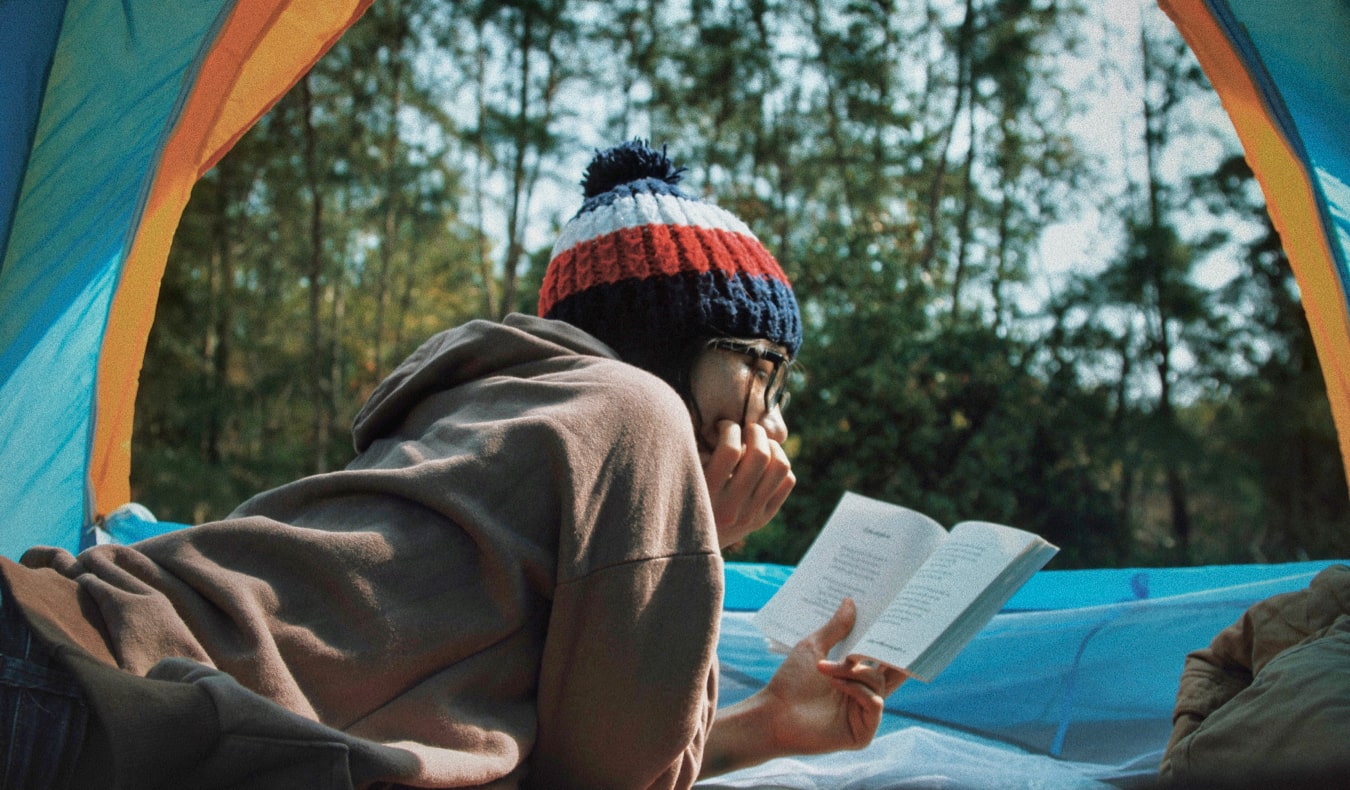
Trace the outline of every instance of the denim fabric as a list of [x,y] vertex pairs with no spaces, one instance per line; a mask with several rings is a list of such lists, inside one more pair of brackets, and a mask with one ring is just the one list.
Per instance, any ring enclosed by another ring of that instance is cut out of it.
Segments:
[[60,790],[68,785],[85,731],[87,716],[86,704],[77,683],[40,640],[34,636],[18,607],[0,582],[0,761],[0,788],[7,790]]

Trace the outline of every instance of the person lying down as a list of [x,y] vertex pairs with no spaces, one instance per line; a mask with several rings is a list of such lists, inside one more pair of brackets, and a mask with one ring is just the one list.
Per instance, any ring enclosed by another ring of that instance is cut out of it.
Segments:
[[792,651],[764,690],[718,711],[716,649],[723,584],[721,550],[769,522],[796,484],[784,444],[787,375],[802,341],[802,323],[791,286],[776,261],[740,220],[679,188],[681,172],[664,153],[635,140],[596,154],[583,180],[584,202],[557,239],[540,296],[539,315],[471,322],[428,338],[377,388],[354,421],[355,458],[345,469],[307,477],[258,494],[225,518],[124,546],[103,545],[79,553],[34,546],[18,563],[0,559],[0,650],[9,668],[0,695],[6,712],[19,698],[41,701],[20,707],[4,768],[11,787],[367,788],[392,784],[429,787],[688,787],[698,778],[786,755],[861,748],[877,733],[884,700],[904,679],[897,671],[824,656],[853,626],[850,602]]

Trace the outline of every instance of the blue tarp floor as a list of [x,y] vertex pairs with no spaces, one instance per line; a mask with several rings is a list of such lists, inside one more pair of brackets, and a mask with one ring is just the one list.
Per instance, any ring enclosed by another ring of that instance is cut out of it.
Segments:
[[[865,751],[777,761],[699,784],[703,788],[790,788],[803,790],[861,788],[1046,788],[1146,786],[1152,784],[1171,729],[1171,713],[1186,653],[1207,646],[1216,633],[1236,621],[1250,605],[1271,595],[1305,588],[1316,573],[1334,561],[1286,564],[1039,572],[941,675],[928,684],[909,681],[889,699],[881,734]],[[770,651],[749,619],[792,570],[781,566],[728,563],[727,592],[719,651],[722,705],[744,698],[764,684],[782,659]]]

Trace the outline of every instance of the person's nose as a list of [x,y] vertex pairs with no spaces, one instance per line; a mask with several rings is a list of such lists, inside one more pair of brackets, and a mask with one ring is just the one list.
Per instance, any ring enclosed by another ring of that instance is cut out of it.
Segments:
[[771,409],[762,413],[758,421],[770,439],[780,444],[786,440],[789,432],[781,409],[776,405]]

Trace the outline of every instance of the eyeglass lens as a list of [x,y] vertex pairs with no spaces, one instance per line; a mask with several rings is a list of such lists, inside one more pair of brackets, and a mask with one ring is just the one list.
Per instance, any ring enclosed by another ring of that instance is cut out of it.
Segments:
[[774,368],[765,387],[764,400],[766,410],[771,411],[776,407],[782,408],[786,406],[789,394],[786,387],[787,379],[787,364],[774,359]]
[[767,379],[762,379],[757,376],[752,379],[750,390],[747,394],[747,404],[755,389],[763,388],[763,401],[766,412],[775,408],[784,409],[789,401],[790,395],[786,387],[790,363],[788,359],[778,352],[728,341],[714,341],[710,346],[739,353],[754,359],[756,363],[767,362],[773,365]]

